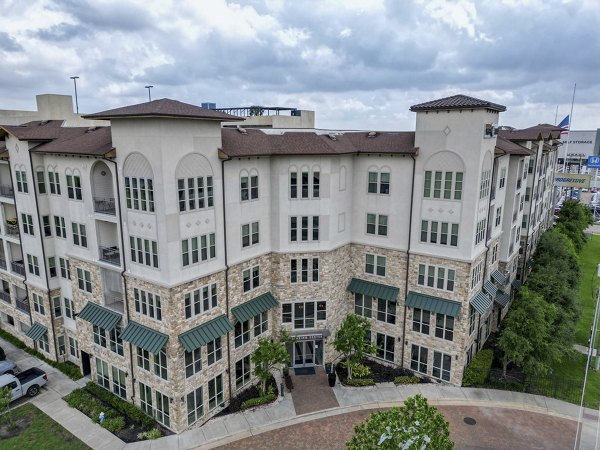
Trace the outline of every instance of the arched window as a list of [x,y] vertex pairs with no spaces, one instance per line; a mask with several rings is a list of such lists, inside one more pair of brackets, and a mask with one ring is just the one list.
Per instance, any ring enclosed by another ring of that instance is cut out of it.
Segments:
[[252,167],[249,172],[244,169],[240,171],[240,199],[242,202],[247,201],[254,200],[258,199],[259,193],[258,171]]
[[28,193],[29,189],[27,179],[27,173],[24,165],[15,165],[15,175],[17,187],[17,191],[23,193]]
[[149,162],[141,153],[133,153],[126,158],[123,171],[125,182],[125,191],[127,208],[141,211],[154,212],[155,208],[153,181],[153,172]]
[[50,194],[61,195],[61,189],[59,173],[56,166],[49,165],[47,169],[49,189]]
[[179,163],[176,170],[177,190],[179,211],[182,212],[214,207],[214,185],[212,168],[207,158],[200,154],[192,153],[183,157]]
[[441,151],[431,156],[425,165],[423,197],[428,198],[450,200],[462,200],[464,177],[464,165],[462,160],[456,153],[449,151]]

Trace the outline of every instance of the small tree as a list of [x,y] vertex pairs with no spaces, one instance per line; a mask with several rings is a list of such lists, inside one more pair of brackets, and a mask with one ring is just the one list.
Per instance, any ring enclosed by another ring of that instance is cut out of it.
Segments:
[[335,350],[343,354],[347,360],[348,379],[352,379],[352,366],[361,362],[367,354],[371,354],[375,352],[377,347],[371,344],[366,337],[370,335],[371,327],[370,322],[365,318],[355,314],[351,314],[345,318],[336,334],[335,339],[333,343]]
[[384,411],[371,414],[365,423],[355,426],[355,434],[347,444],[347,449],[354,450],[373,448],[390,449],[420,450],[427,448],[439,450],[449,450],[454,448],[454,442],[450,439],[449,427],[443,415],[434,407],[429,405],[426,399],[420,395],[406,399],[402,407],[397,407]]
[[266,394],[266,384],[271,375],[271,371],[278,365],[283,364],[288,364],[289,356],[284,343],[282,342],[272,342],[271,340],[264,338],[260,338],[258,346],[251,356],[252,363],[254,364],[254,375],[261,380],[261,386],[260,388],[262,397]]
[[10,403],[12,399],[12,390],[10,386],[6,386],[0,390],[0,414],[4,415],[4,416],[9,424],[11,423],[10,407]]

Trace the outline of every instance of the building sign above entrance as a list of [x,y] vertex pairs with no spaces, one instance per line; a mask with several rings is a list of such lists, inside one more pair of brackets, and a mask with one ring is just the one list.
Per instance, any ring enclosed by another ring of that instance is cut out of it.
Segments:
[[323,334],[321,333],[317,333],[319,334],[314,334],[302,335],[294,336],[295,339],[300,340],[312,340],[321,339],[323,338]]

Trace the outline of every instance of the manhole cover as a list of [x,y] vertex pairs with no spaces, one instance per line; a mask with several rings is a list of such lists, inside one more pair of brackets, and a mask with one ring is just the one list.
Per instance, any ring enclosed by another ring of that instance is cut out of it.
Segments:
[[476,420],[474,418],[470,417],[465,417],[464,419],[464,423],[468,425],[474,425],[476,424]]

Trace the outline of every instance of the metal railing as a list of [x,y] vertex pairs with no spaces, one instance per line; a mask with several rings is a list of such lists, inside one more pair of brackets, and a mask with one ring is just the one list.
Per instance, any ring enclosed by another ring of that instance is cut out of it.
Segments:
[[120,264],[120,249],[116,246],[107,247],[103,246],[99,246],[99,259],[102,261],[119,266]]
[[0,300],[10,304],[12,303],[10,292],[0,291]]
[[105,305],[106,307],[122,313],[124,312],[124,308],[123,293],[115,291],[110,291],[109,293],[105,293],[104,296]]
[[25,297],[22,299],[17,299],[16,302],[16,308],[24,312],[29,313],[30,308],[29,307],[28,299],[29,298]]
[[14,198],[14,191],[12,186],[10,185],[0,185],[0,196],[4,197],[13,198]]
[[11,268],[12,272],[16,273],[22,276],[25,276],[25,266],[23,262],[21,261],[12,261],[11,264]]
[[94,197],[94,211],[100,213],[112,215],[116,215],[116,211],[115,200],[114,198],[100,198]]

